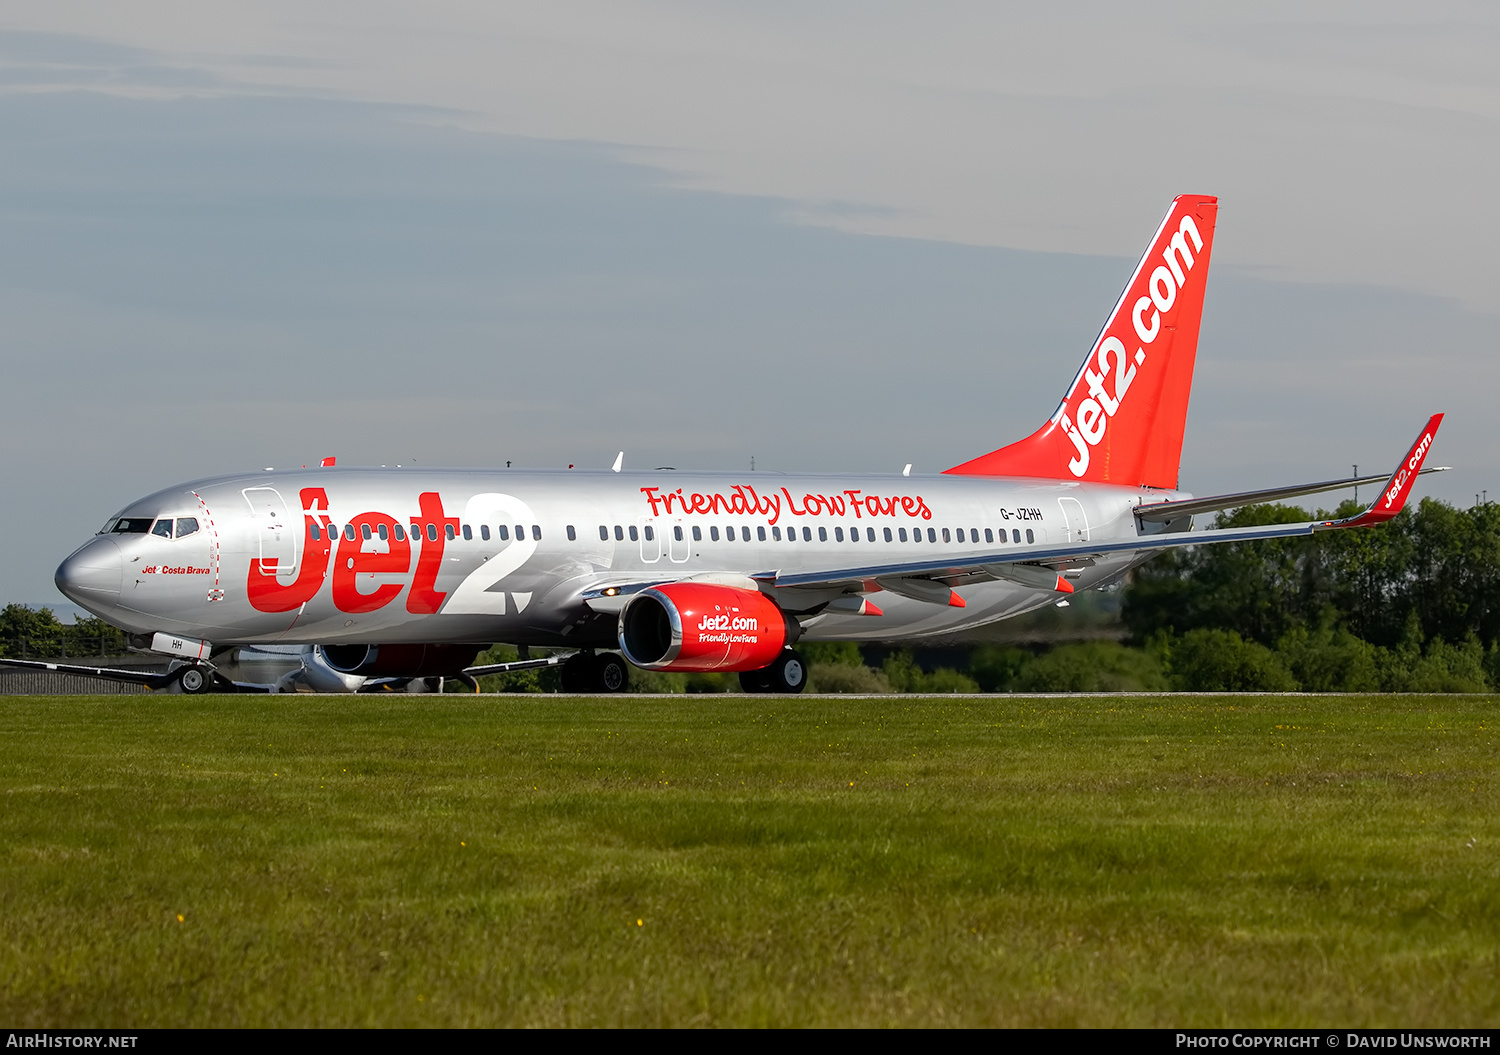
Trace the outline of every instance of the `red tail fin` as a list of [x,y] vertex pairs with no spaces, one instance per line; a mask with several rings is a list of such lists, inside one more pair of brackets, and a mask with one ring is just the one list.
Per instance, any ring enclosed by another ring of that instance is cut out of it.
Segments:
[[1216,197],[1185,195],[1177,197],[1055,415],[1040,430],[1023,440],[947,470],[953,474],[1023,476],[1176,488],[1217,208]]

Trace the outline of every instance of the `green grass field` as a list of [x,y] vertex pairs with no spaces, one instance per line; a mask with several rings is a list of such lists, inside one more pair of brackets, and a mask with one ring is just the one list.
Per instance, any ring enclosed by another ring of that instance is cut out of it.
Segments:
[[8,1026],[863,1025],[1500,1026],[1500,806],[1495,699],[1486,697],[627,698],[307,696],[0,697],[0,1022]]

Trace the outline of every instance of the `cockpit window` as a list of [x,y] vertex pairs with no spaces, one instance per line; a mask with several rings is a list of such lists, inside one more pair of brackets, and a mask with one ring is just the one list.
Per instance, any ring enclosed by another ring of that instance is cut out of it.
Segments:
[[164,538],[171,539],[173,532],[173,521],[170,519],[164,519],[156,522],[150,533]]
[[148,533],[152,524],[152,518],[122,517],[113,523],[110,533],[141,534]]
[[196,533],[199,529],[199,525],[197,519],[192,517],[184,517],[176,519],[176,537],[181,538]]

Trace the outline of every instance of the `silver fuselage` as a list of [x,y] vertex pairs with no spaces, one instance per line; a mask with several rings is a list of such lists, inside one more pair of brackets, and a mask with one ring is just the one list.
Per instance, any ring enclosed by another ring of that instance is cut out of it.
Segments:
[[[116,626],[138,633],[164,632],[224,643],[425,643],[466,642],[595,646],[612,642],[615,623],[607,608],[584,598],[602,588],[693,579],[770,584],[777,575],[838,572],[1003,550],[1011,561],[1050,543],[1129,540],[1142,534],[1132,510],[1138,503],[1179,497],[1178,493],[1035,479],[946,476],[652,473],[327,468],[219,477],[170,488],[132,503],[106,525],[129,521],[133,531],[105,531],[87,542],[58,568],[57,584],[70,599]],[[1056,593],[1006,581],[971,581],[955,587],[967,606],[960,609],[875,591],[880,617],[824,612],[804,621],[808,639],[891,640],[954,634],[1055,602]],[[1143,558],[1127,550],[1084,562],[1066,573],[1078,590],[1109,584]],[[788,611],[812,611],[850,585],[769,590]],[[138,526],[176,518],[199,526],[181,537],[166,537]]]

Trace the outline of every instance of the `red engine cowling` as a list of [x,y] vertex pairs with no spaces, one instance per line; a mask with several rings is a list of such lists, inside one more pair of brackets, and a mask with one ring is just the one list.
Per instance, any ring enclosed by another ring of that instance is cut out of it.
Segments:
[[770,665],[796,633],[777,604],[758,592],[720,585],[686,582],[646,589],[633,597],[620,613],[618,641],[626,658],[636,666],[652,670],[692,672],[760,670]]
[[376,677],[407,677],[454,676],[473,663],[482,646],[454,644],[382,644],[378,645],[323,645],[321,650],[328,665],[339,673]]

